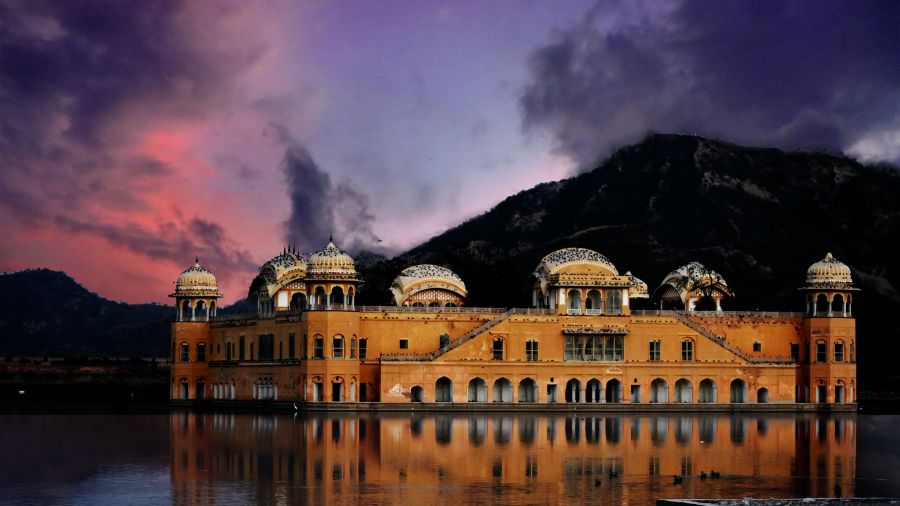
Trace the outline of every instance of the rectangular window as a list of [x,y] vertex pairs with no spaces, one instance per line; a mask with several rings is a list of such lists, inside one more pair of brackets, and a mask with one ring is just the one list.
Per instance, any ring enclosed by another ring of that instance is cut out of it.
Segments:
[[526,341],[526,357],[527,361],[538,361],[538,341]]
[[399,348],[402,349],[408,349],[408,339],[400,339],[399,342]]
[[504,360],[503,354],[504,348],[503,344],[503,340],[499,339],[493,340],[492,349],[492,360]]
[[856,362],[855,351],[855,345],[853,340],[851,340],[850,343],[849,356],[849,360],[852,364]]
[[321,337],[314,337],[314,344],[313,357],[319,359],[324,358],[324,339]]
[[761,352],[761,350],[762,344],[759,342],[754,342],[753,345],[753,351],[756,352]]
[[844,343],[840,342],[836,342],[834,345],[834,363],[844,363]]
[[682,361],[693,361],[693,341],[689,340],[686,340],[681,342],[681,357]]
[[189,345],[186,343],[182,343],[180,353],[180,361],[183,362],[189,362]]
[[799,343],[791,343],[790,348],[791,346],[791,355],[792,359],[795,363],[799,363],[800,361],[800,347]]
[[[258,360],[272,360],[275,358],[274,341],[274,335],[270,334],[258,335]],[[253,358],[252,343],[251,345],[251,361]]]
[[202,343],[199,343],[197,349],[197,361],[200,362],[205,362],[206,360],[206,345]]
[[619,361],[623,360],[623,337],[616,335],[612,336],[594,335],[568,335],[566,338],[564,354],[566,360],[583,361]]
[[360,339],[359,344],[359,357],[360,359],[364,359],[366,358],[367,348],[367,339]]
[[658,340],[654,340],[649,343],[649,361],[660,361],[661,353],[661,342]]
[[231,345],[233,344],[230,342],[226,342],[226,355],[225,359],[226,361],[230,361],[231,360],[232,352]]
[[290,333],[288,337],[288,359],[294,359],[296,350],[295,349],[295,333]]
[[241,362],[245,359],[245,336],[241,335],[239,338],[239,347],[238,351],[239,357],[238,357]]
[[351,359],[355,359],[357,355],[357,339],[352,337],[351,341],[349,358]]
[[340,359],[344,358],[344,339],[341,337],[335,337],[333,340],[333,357],[336,358],[340,358]]
[[825,363],[827,360],[827,355],[826,346],[825,342],[820,341],[816,343],[816,363]]

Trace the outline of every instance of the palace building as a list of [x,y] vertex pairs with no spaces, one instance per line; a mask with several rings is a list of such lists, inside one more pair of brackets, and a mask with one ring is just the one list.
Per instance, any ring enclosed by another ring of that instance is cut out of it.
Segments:
[[647,285],[629,272],[622,274],[606,256],[585,248],[567,248],[551,252],[538,263],[531,277],[532,308],[483,308],[466,306],[466,283],[446,266],[414,265],[401,270],[390,287],[394,306],[362,306],[355,303],[361,280],[352,258],[331,242],[307,258],[289,247],[263,265],[249,288],[258,304],[254,315],[217,315],[219,293],[215,277],[197,262],[178,277],[174,294],[177,310],[172,329],[171,399],[194,401],[283,401],[314,404],[411,403],[673,403],[696,404],[763,403],[856,403],[855,321],[851,313],[855,289],[849,267],[829,255],[810,266],[800,292],[806,301],[806,312],[723,311],[721,302],[735,296],[720,273],[694,262],[672,271],[651,294],[659,309],[636,309],[651,296]]

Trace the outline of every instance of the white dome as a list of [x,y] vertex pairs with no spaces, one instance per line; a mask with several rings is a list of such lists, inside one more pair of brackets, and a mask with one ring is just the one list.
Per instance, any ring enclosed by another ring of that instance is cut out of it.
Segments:
[[824,259],[813,264],[809,268],[807,272],[806,287],[848,287],[852,285],[852,278],[850,268],[845,264],[839,261],[829,252]]
[[336,246],[331,239],[327,246],[311,255],[308,263],[307,272],[308,277],[321,279],[324,278],[336,277],[341,279],[346,278],[355,278],[357,274],[354,261],[350,256]]
[[171,294],[170,297],[194,296],[221,297],[218,291],[216,278],[211,272],[201,267],[199,263],[199,259],[195,259],[195,264],[181,273],[176,282],[176,288],[175,293]]

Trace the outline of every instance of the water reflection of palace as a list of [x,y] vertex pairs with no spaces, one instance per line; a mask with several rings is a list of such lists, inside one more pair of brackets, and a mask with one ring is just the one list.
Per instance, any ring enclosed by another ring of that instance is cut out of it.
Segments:
[[[363,501],[416,503],[447,502],[455,493],[484,494],[483,501],[491,501],[491,495],[527,491],[530,502],[556,502],[594,497],[609,501],[641,503],[656,496],[786,497],[835,495],[836,484],[845,496],[853,493],[856,468],[856,416],[808,415],[772,417],[706,415],[652,416],[432,415],[400,417],[326,417],[296,418],[272,415],[206,414],[184,412],[171,415],[173,493],[179,503],[230,503],[238,496],[264,502],[307,502],[319,504],[356,497]],[[722,473],[720,480],[699,480],[700,471]],[[672,475],[689,476],[680,486],[673,483]],[[618,478],[609,478],[610,469],[620,474]],[[594,479],[604,482],[595,488]]]
[[172,329],[171,398],[190,402],[225,401],[281,401],[352,406],[362,402],[401,403],[679,403],[683,404],[796,403],[846,404],[856,402],[856,342],[851,269],[830,255],[808,268],[803,286],[805,312],[723,311],[734,295],[722,276],[694,261],[671,272],[651,295],[646,284],[629,272],[622,274],[611,261],[598,252],[582,248],[563,248],[541,258],[530,278],[531,307],[507,309],[466,307],[467,289],[462,279],[445,266],[415,265],[402,270],[391,287],[392,306],[357,306],[356,296],[361,283],[352,258],[331,243],[308,258],[289,248],[263,265],[248,292],[258,303],[256,314],[217,316],[218,287],[215,276],[197,263],[179,276],[174,294],[178,315]]

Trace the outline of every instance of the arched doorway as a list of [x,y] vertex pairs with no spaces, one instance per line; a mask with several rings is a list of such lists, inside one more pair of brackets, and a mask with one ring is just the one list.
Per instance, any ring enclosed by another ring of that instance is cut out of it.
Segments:
[[668,389],[666,381],[660,378],[656,378],[651,384],[651,394],[650,403],[668,403]]
[[606,403],[618,403],[622,401],[622,386],[621,382],[617,379],[610,379],[606,385]]
[[730,387],[730,403],[746,403],[746,383],[740,379],[736,379],[731,382]]
[[487,402],[487,386],[484,380],[476,377],[471,380],[468,385],[467,396],[468,402]]
[[519,402],[527,402],[532,403],[537,402],[537,384],[532,378],[526,378],[520,381],[518,389],[518,398]]
[[442,377],[437,380],[435,390],[435,402],[453,402],[452,382],[448,377]]
[[579,290],[572,289],[567,294],[568,310],[568,314],[581,314],[581,295]]
[[699,385],[699,399],[698,399],[700,403],[715,403],[717,398],[716,391],[716,385],[712,380],[707,378],[701,381]]
[[840,294],[835,294],[831,303],[831,314],[838,316],[845,316],[846,308],[844,297]]
[[314,298],[316,309],[321,309],[327,305],[327,296],[324,287],[318,286],[315,290],[314,294]]
[[692,403],[692,386],[689,380],[683,378],[678,380],[675,384],[675,403]]
[[601,382],[596,379],[590,379],[586,384],[585,394],[585,398],[586,402],[591,403],[597,403],[601,402],[602,395],[602,391]]
[[419,403],[424,401],[424,389],[420,386],[414,386],[411,390],[411,402]]
[[816,299],[816,311],[815,316],[819,317],[823,317],[828,316],[830,305],[825,294],[819,294]]
[[307,309],[307,301],[306,296],[302,293],[297,293],[293,294],[290,304],[290,309],[293,311],[299,311]]
[[601,295],[599,290],[594,289],[587,292],[587,296],[585,301],[585,305],[586,313],[590,315],[597,315],[601,314],[602,304],[602,300]]
[[769,401],[769,393],[767,389],[767,388],[762,387],[764,388],[759,388],[757,392],[757,402],[760,403],[768,403]]
[[340,286],[336,286],[332,288],[330,300],[330,307],[343,307],[345,304],[345,299],[343,290]]
[[496,380],[493,386],[493,402],[512,402],[512,383],[507,378],[501,378]]
[[570,379],[566,384],[565,397],[566,403],[576,403],[581,402],[581,384],[579,380],[575,379]]
[[842,404],[846,402],[845,397],[845,389],[843,380],[839,380],[835,386],[835,403]]

